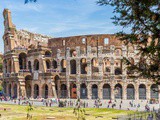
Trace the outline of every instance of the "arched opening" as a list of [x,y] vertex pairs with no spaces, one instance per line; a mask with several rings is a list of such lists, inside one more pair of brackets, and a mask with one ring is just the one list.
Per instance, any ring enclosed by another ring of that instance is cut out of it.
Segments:
[[67,86],[64,84],[62,84],[61,87],[61,98],[67,98]]
[[135,90],[133,85],[131,84],[130,83],[127,87],[127,99],[135,99]]
[[31,87],[30,83],[31,85],[32,76],[31,75],[27,75],[25,78],[25,82],[26,94],[27,98],[30,98],[31,96]]
[[92,69],[92,73],[94,73],[99,72],[98,63],[98,59],[97,58],[93,58],[91,62]]
[[87,74],[87,63],[85,58],[82,58],[80,62],[81,68],[81,74]]
[[76,74],[77,70],[76,72],[76,60],[71,60],[70,63],[70,74]]
[[34,60],[34,70],[39,70],[39,62],[36,58],[36,60]]
[[120,56],[122,54],[122,50],[120,49],[116,49],[115,52],[115,56]]
[[49,68],[50,70],[51,64],[50,60],[47,59],[46,62],[46,66],[48,70]]
[[139,87],[139,99],[146,99],[146,86],[143,84],[142,83]]
[[31,96],[31,86],[27,80],[25,87],[26,87],[26,92],[27,98],[30,98]]
[[34,99],[38,98],[39,94],[39,87],[36,83],[34,86]]
[[11,90],[11,84],[9,84],[8,89],[8,94],[11,98],[12,97]]
[[151,91],[151,99],[157,99],[158,101],[159,97],[159,92],[157,92],[158,90],[158,85],[156,84],[154,84],[152,85],[150,91],[151,89],[150,93]]
[[19,64],[20,70],[25,69],[26,69],[26,61],[27,55],[24,53],[20,53],[19,56]]
[[70,52],[70,57],[73,57],[77,55],[77,53],[75,49],[71,49]]
[[55,79],[55,87],[57,96],[59,97],[59,92],[61,91],[58,91],[58,88],[60,84],[60,80],[58,79],[60,79],[58,75],[56,75],[54,79]]
[[42,88],[43,89],[43,93],[42,97],[46,99],[48,98],[48,85],[46,84],[44,84]]
[[17,98],[17,84],[15,84],[13,90],[14,88],[14,94],[13,98]]
[[28,68],[31,73],[32,71],[31,61],[28,61]]
[[121,68],[116,68],[115,71],[115,75],[121,75],[122,73],[122,72]]
[[123,93],[122,88],[121,84],[116,84],[115,87],[115,98],[118,99],[122,99],[122,91]]
[[93,86],[92,84],[92,99],[97,99],[98,97],[98,87],[95,83]]
[[77,97],[77,88],[76,84],[72,84],[70,85],[71,89],[71,97],[72,99],[76,99]]
[[110,75],[110,63],[109,58],[104,58],[103,62],[103,66],[104,74],[108,75],[109,73]]
[[46,51],[45,53],[45,57],[51,57],[51,52],[50,51]]
[[66,72],[66,60],[62,59],[61,62],[61,72]]
[[111,89],[109,84],[104,84],[103,87],[103,99],[111,99]]
[[87,99],[87,88],[85,84],[83,84],[85,83],[81,84],[80,89],[80,98],[83,99]]
[[56,69],[57,67],[57,61],[55,60],[52,61],[53,69]]

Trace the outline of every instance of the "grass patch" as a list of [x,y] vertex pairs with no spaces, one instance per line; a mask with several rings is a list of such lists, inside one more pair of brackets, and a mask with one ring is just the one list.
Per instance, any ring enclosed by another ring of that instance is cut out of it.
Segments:
[[[55,117],[56,119],[57,120],[76,120],[76,118],[74,114],[73,113],[73,108],[67,108],[49,107],[43,107],[35,106],[34,105],[33,110],[31,113],[33,117],[32,116],[32,120],[46,120],[47,117]],[[116,117],[120,115],[132,114],[136,112],[132,111],[118,110],[113,109],[101,108],[85,108],[86,114],[86,120],[112,120],[112,117]],[[11,108],[10,110],[6,111],[0,110],[1,116],[2,114],[1,119],[14,120],[28,120],[26,119],[27,111],[27,106],[12,105],[4,104],[0,104],[0,107],[3,108]]]

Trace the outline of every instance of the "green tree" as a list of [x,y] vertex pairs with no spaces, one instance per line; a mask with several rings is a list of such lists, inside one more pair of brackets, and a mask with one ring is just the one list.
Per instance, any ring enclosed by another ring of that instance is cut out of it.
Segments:
[[31,2],[37,2],[37,0],[25,0],[25,4]]
[[0,85],[0,91],[4,90],[3,89],[2,85]]
[[[128,65],[128,69],[134,71],[138,73],[137,77],[144,77],[149,79],[153,79],[157,84],[160,84],[160,32],[160,0],[100,0],[96,3],[98,3],[98,5],[109,5],[113,7],[114,8],[113,13],[116,14],[112,17],[114,25],[123,27],[123,30],[116,33],[117,37],[121,40],[127,45],[136,45],[138,51],[137,55],[141,56],[137,63],[133,63],[125,57],[124,60]],[[127,28],[131,30],[126,32],[125,33],[124,29]]]

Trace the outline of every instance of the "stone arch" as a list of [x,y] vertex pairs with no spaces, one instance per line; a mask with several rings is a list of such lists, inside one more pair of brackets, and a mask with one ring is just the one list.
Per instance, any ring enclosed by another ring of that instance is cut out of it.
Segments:
[[87,93],[88,95],[87,91],[87,87],[85,83],[82,83],[80,86],[80,98],[83,99],[87,99]]
[[109,84],[104,84],[103,87],[103,99],[111,99],[111,88]]
[[81,70],[81,74],[87,74],[87,63],[86,58],[82,58],[80,61]]
[[94,73],[99,72],[98,63],[98,59],[97,58],[93,58],[91,62],[92,69],[92,73]]
[[156,84],[152,84],[150,89],[151,95],[151,99],[157,99],[158,101],[159,97],[159,92],[157,92],[158,90],[158,85]]
[[39,62],[36,58],[34,61],[34,70],[39,70]]
[[31,84],[30,86],[31,82],[32,78],[33,79],[31,75],[27,75],[25,78],[25,82],[26,94],[27,98],[30,98],[31,96]]
[[60,86],[60,82],[59,79],[60,79],[59,75],[56,75],[54,78],[55,82],[55,86],[57,97],[59,94],[58,87]]
[[122,60],[120,59],[116,59],[114,63],[115,71],[115,75],[119,75],[122,74]]
[[146,86],[144,84],[140,84],[139,87],[139,99],[146,99]]
[[61,98],[67,98],[67,86],[64,84],[62,84],[61,87]]
[[76,50],[75,49],[71,49],[70,52],[70,57],[76,56],[77,54]]
[[135,99],[135,92],[134,85],[132,84],[128,84],[127,87],[127,99]]
[[52,63],[53,69],[56,69],[57,67],[57,61],[53,59]]
[[46,68],[49,69],[51,68],[51,63],[49,59],[47,59],[46,62]]
[[48,91],[49,91],[47,83],[46,85],[45,83],[42,87],[43,92],[42,93],[42,97],[46,99],[48,98]]
[[33,79],[31,75],[27,75],[26,77],[25,75],[25,81],[32,80]]
[[71,97],[72,99],[76,99],[77,97],[77,88],[76,84],[72,83],[70,86],[71,90],[70,88]]
[[61,62],[61,72],[66,72],[66,60],[62,59]]
[[134,53],[134,46],[133,45],[129,45],[128,48],[128,52],[133,53]]
[[92,99],[97,99],[98,97],[98,86],[95,84],[93,84],[92,87]]
[[115,71],[115,75],[121,75],[122,73],[122,69],[120,68],[116,68]]
[[34,97],[35,99],[39,97],[39,88],[38,84],[35,84],[34,87]]
[[122,85],[118,83],[118,84],[115,85],[115,99],[122,99],[123,97],[122,96],[123,92]]
[[20,70],[25,69],[26,69],[26,63],[27,57],[26,53],[23,52],[19,54],[19,66]]
[[31,86],[29,82],[26,82],[25,89],[26,87],[26,94],[27,98],[30,98],[31,96]]
[[75,69],[77,69],[76,64],[76,60],[72,59],[70,62],[70,74],[76,74],[77,70]]
[[110,64],[111,66],[109,58],[104,58],[103,61],[103,69],[104,73],[109,74],[110,72]]
[[115,56],[118,56],[122,55],[122,50],[120,48],[116,48],[118,49],[115,49]]
[[45,53],[46,58],[47,57],[51,57],[51,53],[48,49]]

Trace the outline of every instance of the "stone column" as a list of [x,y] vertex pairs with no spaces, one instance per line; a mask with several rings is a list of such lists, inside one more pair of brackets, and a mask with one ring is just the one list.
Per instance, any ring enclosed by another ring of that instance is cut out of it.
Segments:
[[77,98],[80,98],[80,83],[77,83]]
[[79,75],[80,75],[80,59],[77,58],[76,61],[76,70],[77,68],[76,74]]
[[135,86],[135,100],[139,100],[139,84],[135,84],[134,88]]
[[150,89],[151,86],[148,84],[146,84],[146,99],[149,100],[150,100],[151,96]]
[[34,98],[34,84],[31,84],[31,98]]
[[103,99],[103,94],[102,96],[103,92],[102,83],[98,85],[98,97],[101,99]]
[[114,85],[113,83],[111,86],[111,100],[114,100],[115,98]]
[[89,99],[93,98],[90,96],[92,96],[91,85],[89,83],[87,86],[87,87],[88,96],[87,94],[88,98]]
[[39,97],[42,98],[43,89],[40,83],[39,88]]
[[99,63],[99,72],[100,76],[103,76],[103,58],[101,57],[98,59]]
[[89,57],[87,60],[87,75],[90,76],[91,76],[92,72],[91,67],[91,59]]
[[20,96],[19,91],[20,91],[20,87],[18,82],[17,84],[17,98],[21,97]]
[[125,84],[122,86],[123,90],[123,98],[121,99],[126,100],[127,98],[127,85]]
[[111,75],[112,75],[116,74],[114,72],[114,58],[112,57],[110,58],[111,68],[110,66],[111,70]]

